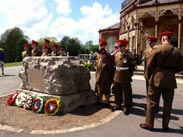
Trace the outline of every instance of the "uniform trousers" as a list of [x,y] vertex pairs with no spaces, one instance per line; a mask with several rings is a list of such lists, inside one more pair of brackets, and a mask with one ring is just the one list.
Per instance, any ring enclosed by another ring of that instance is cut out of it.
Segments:
[[147,104],[146,117],[145,124],[153,127],[154,125],[155,110],[157,105],[158,102],[159,104],[160,96],[161,95],[162,95],[163,101],[163,116],[162,127],[164,128],[168,128],[168,126],[170,118],[172,106],[172,104],[174,96],[174,89],[164,88],[155,87],[150,85],[149,86],[148,91]]
[[[115,102],[117,106],[121,106],[122,105],[123,109],[127,109],[126,110],[132,107],[132,92],[131,83],[129,82],[122,83],[116,82],[114,82],[115,94]],[[123,103],[123,105],[121,104]]]

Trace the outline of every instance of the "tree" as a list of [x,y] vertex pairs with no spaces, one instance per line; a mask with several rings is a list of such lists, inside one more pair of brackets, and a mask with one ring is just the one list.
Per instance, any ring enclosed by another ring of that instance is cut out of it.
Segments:
[[3,43],[4,47],[4,49],[6,57],[5,58],[5,62],[12,62],[16,60],[17,60],[17,55],[19,55],[20,51],[19,49],[21,48],[18,46],[22,46],[19,44],[23,44],[22,43],[18,44],[18,41],[21,39],[25,39],[28,37],[23,35],[23,31],[19,28],[15,27],[16,28],[6,30],[1,36],[1,42]]
[[84,46],[85,48],[86,53],[90,53],[90,51],[97,52],[99,49],[99,45],[93,45],[93,41],[87,41]]
[[67,36],[64,36],[60,42],[60,45],[64,47],[67,52],[69,52],[69,55],[72,56],[76,56],[81,53],[82,50],[81,45],[82,45],[79,39],[77,38],[71,38]]

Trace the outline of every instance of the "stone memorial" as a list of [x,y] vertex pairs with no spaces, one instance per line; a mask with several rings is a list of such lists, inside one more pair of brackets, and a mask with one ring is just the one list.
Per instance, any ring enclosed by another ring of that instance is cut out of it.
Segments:
[[65,57],[54,56],[56,57],[50,56],[42,57],[28,57],[24,58],[23,63],[23,67],[20,73],[19,72],[19,76],[22,80],[22,82],[19,90],[25,92],[29,92],[33,94],[40,94],[43,96],[51,96],[55,97],[60,98],[62,102],[64,107],[63,110],[65,112],[70,112],[76,109],[81,106],[89,106],[96,103],[97,101],[97,97],[91,89],[89,81],[90,79],[90,73],[88,69],[82,65],[80,60],[76,57],[71,57],[63,56]]

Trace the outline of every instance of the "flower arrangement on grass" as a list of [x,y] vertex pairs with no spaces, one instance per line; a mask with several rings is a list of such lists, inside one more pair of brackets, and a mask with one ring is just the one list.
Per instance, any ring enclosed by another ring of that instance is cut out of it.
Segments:
[[16,92],[11,94],[8,99],[7,102],[8,105],[11,106],[15,105],[15,101],[19,93],[17,90]]
[[61,102],[59,99],[51,99],[47,100],[44,107],[45,113],[52,116],[58,114],[60,111],[62,103]]
[[43,97],[39,97],[39,96],[35,98],[32,103],[32,111],[38,113],[39,113],[43,110],[44,102],[45,102]]
[[25,99],[23,103],[23,107],[26,109],[30,110],[32,106],[33,98],[30,94],[27,94],[25,97]]
[[15,104],[19,107],[23,107],[23,105],[26,99],[26,94],[24,92],[20,92],[22,93],[19,93],[15,101]]

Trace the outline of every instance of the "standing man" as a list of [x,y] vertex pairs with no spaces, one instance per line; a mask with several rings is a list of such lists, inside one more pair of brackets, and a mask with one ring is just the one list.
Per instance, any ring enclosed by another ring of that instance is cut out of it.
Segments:
[[51,56],[58,56],[59,54],[59,49],[58,51],[59,45],[55,43],[52,44],[52,49]]
[[38,47],[38,43],[39,44],[37,41],[33,40],[32,41],[32,47],[31,56],[41,56],[42,52],[41,51]]
[[43,51],[41,56],[50,56],[52,54],[49,53],[49,49],[50,49],[49,45],[45,44],[43,46]]
[[24,50],[22,53],[22,59],[23,59],[28,56],[31,56],[30,46],[27,42],[23,44]]
[[154,128],[154,122],[155,112],[156,106],[160,99],[160,95],[162,94],[162,97],[164,102],[162,127],[163,127],[163,131],[166,132],[168,131],[169,127],[168,128],[171,112],[173,99],[174,97],[174,89],[178,87],[177,86],[175,77],[175,73],[183,70],[183,58],[179,49],[170,44],[173,33],[168,31],[164,32],[163,31],[160,35],[162,44],[157,47],[153,49],[151,57],[150,57],[146,67],[145,75],[148,79],[149,83],[148,91],[147,106],[146,116],[145,123],[140,125],[141,128],[152,131]]
[[[153,48],[157,47],[155,46],[157,41],[157,37],[152,36],[148,36],[147,39],[148,45],[149,43],[149,48],[144,51],[144,74],[145,72],[146,66],[149,59],[152,53]],[[146,93],[148,96],[147,90],[148,92],[148,79],[146,78],[145,77],[146,81]]]
[[2,75],[4,75],[4,61],[5,57],[4,52],[2,48],[0,48],[0,66],[2,71]]
[[[114,76],[114,80],[115,96],[115,104],[117,105],[112,107],[112,111],[121,110],[123,110],[125,115],[129,115],[129,110],[132,106],[132,91],[131,84],[132,80],[133,72],[135,69],[136,64],[133,55],[126,49],[128,42],[125,38],[124,40],[118,40],[119,51],[114,57],[115,68],[116,68]],[[123,102],[123,106],[122,104]]]
[[105,97],[104,107],[109,107],[110,88],[113,80],[114,68],[113,60],[111,60],[111,56],[108,54],[104,48],[103,47],[100,51],[99,49],[98,55],[99,53],[99,58],[100,59],[96,60],[95,64],[96,68],[96,86],[98,93],[99,99],[99,103],[102,104],[103,104],[103,94]]
[[[145,72],[147,64],[148,61],[151,56],[152,52],[153,49],[157,47],[156,45],[157,41],[157,37],[151,36],[147,36],[147,41],[149,45],[149,48],[144,51],[144,74],[146,73]],[[146,94],[148,98],[148,87],[149,85],[148,78],[144,75],[146,82]],[[159,111],[159,103],[158,101],[155,112],[158,113]],[[146,108],[145,109],[146,111]]]

